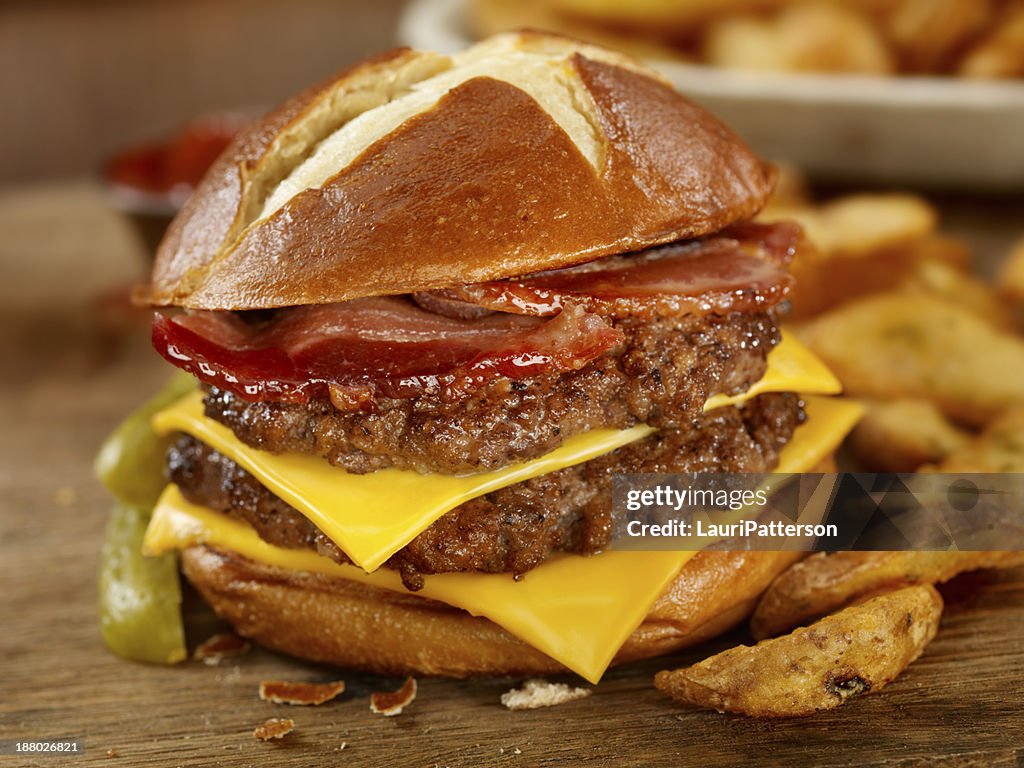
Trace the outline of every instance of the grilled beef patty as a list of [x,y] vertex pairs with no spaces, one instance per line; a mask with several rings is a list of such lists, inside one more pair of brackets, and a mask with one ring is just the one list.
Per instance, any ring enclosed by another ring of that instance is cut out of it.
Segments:
[[[389,559],[384,566],[399,571],[407,588],[420,589],[424,574],[468,571],[522,575],[556,552],[595,553],[609,545],[614,523],[611,510],[611,480],[618,473],[765,472],[775,467],[779,452],[804,418],[802,406],[796,394],[762,394],[741,407],[725,407],[692,418],[681,429],[666,429],[596,459],[495,491],[465,503],[445,515]],[[255,528],[264,540],[282,547],[312,549],[341,563],[349,562],[342,551],[299,512],[269,492],[236,463],[189,436],[182,436],[169,452],[168,475],[188,500],[243,520]]]
[[226,391],[210,388],[205,401],[205,415],[228,426],[246,444],[273,452],[293,451],[321,455],[352,473],[365,473],[392,466],[427,473],[459,474],[486,471],[548,453],[568,437],[598,427],[625,428],[642,421],[659,428],[690,430],[709,395],[741,393],[764,374],[766,354],[780,339],[772,316],[768,312],[618,320],[615,324],[627,337],[621,346],[576,372],[521,380],[499,379],[464,399],[451,400],[439,395],[383,402],[376,412],[337,411],[327,398],[304,404],[249,403]]

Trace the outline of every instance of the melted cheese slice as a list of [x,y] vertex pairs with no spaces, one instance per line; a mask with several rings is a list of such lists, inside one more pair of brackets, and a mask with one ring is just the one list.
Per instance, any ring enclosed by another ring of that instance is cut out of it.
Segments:
[[[331,465],[321,457],[296,453],[277,455],[244,445],[227,427],[203,415],[202,396],[196,391],[157,415],[152,423],[160,434],[183,430],[234,461],[255,477],[263,486],[307,517],[360,567],[370,573],[446,513],[465,502],[495,490],[592,459],[649,435],[655,430],[642,424],[626,430],[598,429],[569,438],[559,448],[539,458],[493,471],[465,476],[423,475],[410,470],[388,469],[358,476]],[[745,394],[733,397],[717,396],[710,399],[704,410],[740,403],[760,393],[786,391],[837,393],[839,385],[830,372],[799,341],[784,332],[782,341],[769,355],[766,375]]]
[[790,332],[782,329],[780,342],[767,356],[767,367],[764,376],[746,391],[738,395],[715,395],[706,402],[704,408],[705,412],[721,407],[740,404],[760,394],[779,392],[795,392],[819,395],[839,394],[842,389],[841,383],[817,357]]
[[[490,620],[595,684],[628,636],[640,625],[658,596],[668,587],[694,552],[610,551],[591,557],[564,555],[543,563],[518,582],[503,574],[441,574],[426,577],[423,590],[415,594],[449,604]],[[398,574],[384,569],[368,575],[354,566],[340,565],[309,550],[290,550],[267,544],[250,528],[221,514],[187,503],[174,486],[168,486],[155,510],[143,544],[148,555],[203,544],[233,551],[252,560],[287,569],[322,573],[406,593]],[[862,414],[859,404],[835,399],[807,397],[808,418],[782,452],[776,472],[792,473],[812,470],[828,457]]]
[[154,427],[161,434],[184,431],[236,462],[254,476],[265,488],[297,509],[343,550],[354,563],[370,573],[447,512],[465,502],[495,490],[589,460],[652,434],[653,428],[642,424],[626,430],[600,429],[569,438],[555,450],[543,456],[494,471],[463,476],[427,474],[392,468],[362,475],[351,474],[315,455],[292,453],[277,455],[245,445],[226,426],[204,416],[201,392],[193,392],[153,418]]

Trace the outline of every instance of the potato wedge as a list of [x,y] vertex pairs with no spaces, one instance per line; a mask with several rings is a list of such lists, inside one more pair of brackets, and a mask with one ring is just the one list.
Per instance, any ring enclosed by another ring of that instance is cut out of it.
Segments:
[[1024,408],[1018,408],[1005,413],[992,422],[973,440],[963,445],[949,454],[939,464],[928,468],[937,471],[955,473],[1011,473],[1024,472]]
[[762,597],[751,619],[752,634],[757,640],[774,636],[848,605],[861,596],[883,589],[910,585],[942,583],[965,571],[995,567],[1010,567],[1024,563],[1024,552],[918,552],[914,551],[872,552],[845,551],[830,554],[818,553],[793,565],[776,579]]
[[1017,241],[1006,258],[1001,265],[997,277],[997,285],[1002,294],[1015,302],[1024,303],[1024,238]]
[[920,292],[939,292],[947,287],[954,288],[957,277],[963,276],[969,288],[962,296],[953,291],[952,296],[982,315],[997,316],[993,304],[1001,309],[1000,322],[1010,315],[1004,305],[986,285],[970,290],[978,280],[965,274],[972,259],[961,241],[934,235],[929,235],[907,243],[888,247],[854,256],[803,249],[798,251],[791,267],[796,283],[790,294],[793,320],[803,320],[865,295],[909,287]]
[[690,667],[657,673],[654,686],[676,700],[706,708],[758,717],[783,717],[805,715],[839,706],[855,696],[881,689],[918,657],[937,632],[942,610],[942,598],[931,585],[910,587],[882,595],[843,610],[785,636],[727,650]]
[[855,10],[841,6],[820,4],[797,4],[787,7],[770,19],[741,15],[722,18],[709,26],[704,43],[704,56],[708,64],[730,68],[771,71],[848,72],[883,74],[893,72],[895,68],[893,56],[878,30]]
[[965,55],[959,65],[958,74],[969,78],[1015,78],[1024,77],[1024,6],[1017,4],[1008,7],[1003,18]]
[[887,38],[895,47],[904,70],[911,72],[940,72],[952,69],[952,57],[990,24],[994,15],[992,0],[902,0],[886,19],[885,30]]
[[929,294],[943,298],[966,309],[996,327],[1011,330],[1016,326],[1011,306],[994,288],[991,284],[946,262],[934,260],[920,260],[900,286],[905,290]]
[[962,307],[929,295],[891,292],[858,299],[800,326],[799,337],[833,370],[851,396],[884,399],[907,397],[931,400],[950,418],[972,425],[981,425],[1016,404],[1024,404],[1024,339],[996,328]]
[[939,461],[969,441],[971,435],[952,424],[931,401],[907,398],[890,401],[873,401],[867,404],[864,416],[849,437],[849,444],[858,462],[867,472],[912,472],[922,465]]
[[932,233],[937,223],[937,215],[934,209],[920,197],[906,194],[863,194],[845,196],[820,206],[810,207],[800,205],[770,204],[758,217],[766,221],[793,219],[803,226],[808,236],[826,257],[847,256],[861,256],[889,248],[908,245]]

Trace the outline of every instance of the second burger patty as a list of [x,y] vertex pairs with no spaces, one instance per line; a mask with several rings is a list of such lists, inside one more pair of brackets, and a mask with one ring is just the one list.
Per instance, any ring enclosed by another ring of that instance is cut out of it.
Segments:
[[[526,573],[555,552],[596,553],[609,545],[614,525],[611,510],[612,476],[623,473],[766,472],[776,467],[779,453],[804,418],[802,404],[796,394],[762,394],[740,407],[725,407],[697,416],[686,428],[661,431],[596,459],[507,487],[465,503],[443,516],[389,559],[384,566],[399,571],[408,589],[421,589],[424,574],[453,572]],[[189,501],[230,515],[249,523],[265,541],[282,547],[310,549],[341,563],[349,562],[345,554],[307,518],[259,484],[257,480],[231,460],[186,434],[173,445],[168,458],[168,475]]]

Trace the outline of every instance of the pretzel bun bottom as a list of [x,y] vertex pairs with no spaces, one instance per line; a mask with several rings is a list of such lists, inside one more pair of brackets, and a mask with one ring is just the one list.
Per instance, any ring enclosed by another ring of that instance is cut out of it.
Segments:
[[[312,573],[288,571],[251,561],[235,553],[199,546],[182,551],[183,573],[219,615],[231,623],[240,634],[274,650],[314,661],[386,675],[412,674],[453,677],[550,674],[567,671],[562,665],[521,641],[492,622],[436,601]],[[758,552],[700,552],[686,564],[673,584],[659,598],[642,624],[629,637],[613,661],[614,665],[665,654],[715,637],[748,617],[757,599],[775,577],[802,555],[798,553]]]

